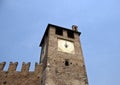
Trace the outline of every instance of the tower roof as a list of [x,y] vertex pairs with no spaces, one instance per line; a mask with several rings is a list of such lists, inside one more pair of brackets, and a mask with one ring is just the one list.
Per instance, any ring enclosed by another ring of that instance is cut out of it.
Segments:
[[44,34],[39,46],[43,46],[42,45],[44,41],[45,35],[49,34],[48,33],[48,31],[50,27],[51,26],[56,28],[60,28],[66,30],[71,31],[78,34],[79,36],[81,33],[82,32],[74,31],[74,30],[63,27],[51,24],[48,24]]

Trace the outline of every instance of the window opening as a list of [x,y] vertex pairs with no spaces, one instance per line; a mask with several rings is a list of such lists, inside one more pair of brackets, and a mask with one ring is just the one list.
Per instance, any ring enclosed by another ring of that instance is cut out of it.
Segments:
[[65,60],[65,66],[69,66],[69,61],[67,60]]
[[63,29],[59,28],[56,28],[56,33],[57,35],[61,35],[62,37],[63,33]]
[[4,80],[3,85],[6,85],[7,82],[5,81]]
[[74,32],[70,31],[67,31],[67,34],[69,38],[74,38]]

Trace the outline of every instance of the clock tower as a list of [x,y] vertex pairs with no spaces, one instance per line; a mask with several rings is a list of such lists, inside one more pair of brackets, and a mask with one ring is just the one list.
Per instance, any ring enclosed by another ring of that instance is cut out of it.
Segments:
[[43,66],[43,72],[42,76],[41,85],[88,85],[88,81],[86,72],[84,60],[82,52],[82,50],[80,42],[80,36],[81,32],[78,32],[76,24],[72,26],[72,30],[62,27],[50,24],[48,24],[48,25],[45,32],[41,42],[40,44],[41,48],[40,62]]

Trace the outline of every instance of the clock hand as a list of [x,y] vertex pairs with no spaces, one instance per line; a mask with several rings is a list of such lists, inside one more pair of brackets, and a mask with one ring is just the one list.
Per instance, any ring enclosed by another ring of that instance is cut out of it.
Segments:
[[69,47],[68,46],[66,41],[65,44],[65,48]]

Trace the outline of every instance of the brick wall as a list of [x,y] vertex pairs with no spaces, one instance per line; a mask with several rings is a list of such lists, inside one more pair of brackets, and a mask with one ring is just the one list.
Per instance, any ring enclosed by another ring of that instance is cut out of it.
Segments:
[[3,71],[4,68],[6,63],[5,62],[1,62],[3,63],[0,63],[0,85],[41,85],[42,70],[42,64],[40,64],[36,63],[35,66],[35,70],[33,71],[29,71],[30,63],[24,63],[23,61],[21,71],[16,71],[16,70],[18,63],[19,62],[12,63],[14,62],[10,62],[9,66],[7,71]]

